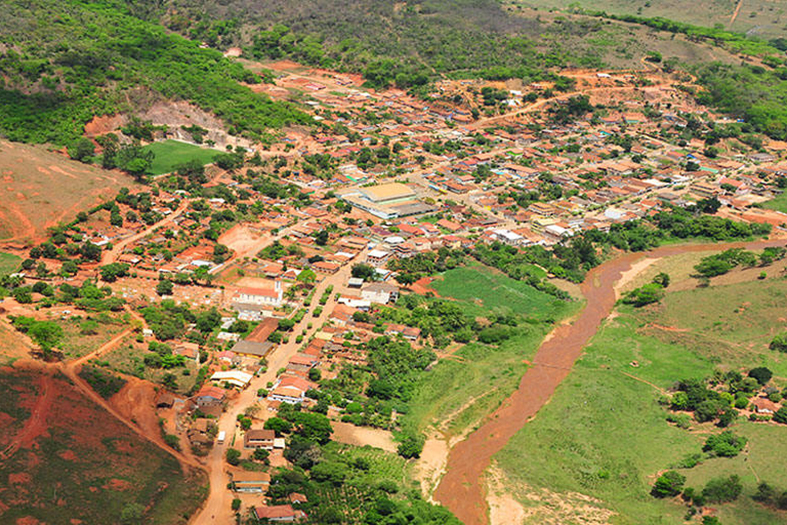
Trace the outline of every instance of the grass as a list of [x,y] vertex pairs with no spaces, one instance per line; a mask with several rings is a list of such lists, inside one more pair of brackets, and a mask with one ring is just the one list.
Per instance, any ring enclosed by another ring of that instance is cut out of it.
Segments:
[[514,391],[527,367],[524,361],[532,357],[547,331],[546,327],[534,326],[521,329],[520,333],[505,342],[499,347],[488,346],[478,343],[468,344],[455,353],[456,358],[443,358],[428,372],[421,376],[409,405],[409,412],[401,418],[402,426],[422,430],[434,422],[451,434],[459,434],[476,424],[486,415],[492,411],[509,395]]
[[454,298],[467,303],[471,311],[483,309],[511,312],[539,319],[552,319],[565,311],[567,303],[552,296],[539,291],[523,282],[515,280],[493,269],[480,265],[473,265],[450,270],[444,273],[441,279],[433,281],[432,286],[441,296]]
[[134,189],[135,184],[132,178],[115,171],[109,171],[93,166],[70,160],[61,154],[49,151],[42,146],[33,146],[0,140],[0,170],[5,178],[0,193],[0,240],[27,240],[38,239],[46,234],[46,227],[73,220],[78,212],[83,211],[114,197],[119,189],[125,186]]
[[450,356],[443,358],[419,379],[409,404],[409,412],[400,418],[401,426],[421,432],[433,424],[450,435],[460,435],[477,424],[515,390],[527,367],[526,360],[532,359],[542,340],[552,326],[548,321],[561,320],[579,309],[581,303],[562,301],[480,264],[446,271],[441,280],[433,281],[433,287],[441,296],[453,298],[460,302],[470,317],[488,317],[490,312],[513,313],[530,319],[519,324],[512,337],[495,346],[473,342],[462,347]]
[[173,140],[165,140],[165,141],[153,143],[145,147],[146,150],[152,151],[155,155],[150,171],[154,175],[159,175],[173,172],[178,165],[194,160],[198,160],[202,165],[212,163],[214,158],[219,152],[215,150],[204,148],[191,144]]
[[785,192],[772,199],[762,203],[761,206],[764,208],[787,213],[787,192]]
[[[670,292],[661,305],[640,310],[621,305],[617,317],[604,323],[569,376],[534,420],[525,425],[494,459],[512,484],[514,494],[526,506],[537,505],[536,499],[545,489],[562,497],[577,493],[597,498],[599,505],[613,512],[612,524],[646,524],[679,523],[687,507],[672,500],[656,500],[648,494],[656,475],[688,454],[699,452],[708,432],[719,432],[712,425],[695,425],[691,432],[669,425],[665,419],[667,413],[656,401],[677,379],[708,376],[718,367],[744,370],[757,365],[769,366],[777,376],[785,376],[784,355],[767,350],[768,333],[781,323],[778,305],[783,305],[787,282],[780,278]],[[744,483],[744,495],[735,503],[715,506],[724,525],[745,525],[783,522],[785,518],[751,501],[758,478],[779,486],[787,467],[783,426],[739,421],[733,430],[749,438],[748,453],[733,459],[711,459],[684,473],[690,486],[701,488],[712,477],[739,473]],[[546,510],[542,503],[534,518],[538,522]],[[651,323],[686,331],[662,330]]]
[[111,370],[138,377],[158,384],[162,383],[165,375],[169,373],[174,374],[178,386],[177,391],[185,393],[190,391],[195,386],[199,368],[198,364],[192,359],[186,359],[184,367],[177,367],[167,370],[162,368],[158,369],[144,366],[144,356],[148,353],[146,345],[137,344],[132,337],[127,337],[117,348],[103,355],[100,359],[100,364]]
[[19,269],[22,259],[16,255],[2,252],[0,252],[0,276],[1,276],[13,273]]
[[81,330],[81,325],[86,319],[79,317],[72,317],[66,320],[57,321],[63,330],[63,346],[65,356],[69,358],[77,358],[93,352],[121,332],[126,328],[123,320],[111,317],[105,314],[101,314],[93,316],[87,316],[87,319],[98,321],[94,333],[84,334]]

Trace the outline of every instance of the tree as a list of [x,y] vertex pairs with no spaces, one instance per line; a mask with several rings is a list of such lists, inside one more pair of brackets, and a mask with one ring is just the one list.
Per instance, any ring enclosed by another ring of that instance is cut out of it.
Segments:
[[367,281],[373,280],[376,274],[375,268],[371,265],[363,263],[359,263],[352,266],[351,271],[352,277],[357,278],[361,278]]
[[733,475],[727,478],[714,478],[710,480],[702,491],[702,495],[709,503],[722,503],[734,501],[738,498],[742,491],[742,487],[739,476]]
[[132,502],[125,505],[121,511],[120,518],[120,522],[124,524],[137,524],[141,522],[145,512],[145,507],[141,504]]
[[421,437],[412,435],[405,435],[402,439],[397,448],[397,453],[401,456],[408,459],[420,457],[420,455],[423,449],[424,441]]
[[652,282],[657,284],[665,288],[669,287],[670,281],[670,277],[666,272],[661,272],[653,278]]
[[236,466],[240,464],[241,454],[239,450],[233,448],[229,448],[226,452],[226,461],[231,465]]
[[741,436],[737,436],[734,432],[728,430],[716,435],[712,435],[708,437],[703,447],[703,451],[708,452],[713,456],[724,457],[733,457],[738,455],[743,449],[747,443],[747,439]]
[[773,421],[779,423],[783,424],[787,424],[787,407],[782,407],[776,411],[773,416]]
[[177,175],[185,178],[193,184],[201,184],[207,182],[207,178],[205,174],[205,166],[199,161],[194,159],[178,165],[177,164],[175,171]]
[[124,263],[119,263],[115,262],[101,267],[100,271],[101,279],[106,282],[115,282],[120,277],[124,277],[128,275],[129,265]]
[[773,339],[769,345],[770,350],[777,350],[783,352],[787,352],[787,332],[782,332],[784,333],[777,334]]
[[232,501],[231,506],[232,510],[237,512],[241,507],[242,502],[239,498],[234,498]]
[[92,141],[85,137],[83,137],[78,139],[68,147],[68,153],[71,159],[87,163],[94,154],[95,152],[95,147]]
[[282,331],[288,331],[292,330],[295,325],[295,320],[288,318],[283,318],[278,321],[278,329]]
[[305,269],[300,272],[295,280],[304,284],[311,284],[315,282],[316,276],[315,272],[310,269]]
[[653,282],[644,285],[628,293],[623,300],[624,303],[631,304],[636,307],[641,307],[650,304],[658,302],[663,298],[664,294],[662,285]]
[[267,462],[270,454],[269,451],[263,448],[256,448],[252,456],[255,461]]
[[315,244],[319,246],[325,246],[329,239],[329,235],[328,231],[323,229],[318,232],[314,235]]
[[758,383],[762,386],[766,385],[769,382],[773,375],[772,371],[765,367],[757,367],[752,369],[748,372],[748,376],[756,379]]
[[174,287],[171,281],[165,279],[158,282],[156,289],[156,293],[162,296],[172,295]]
[[651,491],[651,495],[657,498],[676,497],[681,492],[686,480],[685,476],[675,471],[671,470],[661,475],[654,484]]
[[288,421],[282,418],[278,417],[272,417],[265,421],[264,425],[264,429],[268,430],[272,430],[279,436],[290,433],[292,430],[292,424]]
[[311,471],[311,475],[313,479],[319,482],[328,482],[339,487],[347,476],[347,468],[345,464],[337,461],[324,461],[314,466]]

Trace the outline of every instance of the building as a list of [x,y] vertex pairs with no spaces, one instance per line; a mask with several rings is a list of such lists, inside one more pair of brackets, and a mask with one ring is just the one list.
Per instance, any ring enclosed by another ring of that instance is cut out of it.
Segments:
[[284,505],[255,507],[252,510],[252,515],[258,520],[266,520],[272,523],[290,523],[300,521],[306,519],[307,514],[300,510],[293,509],[291,504]]
[[273,289],[247,287],[238,289],[235,296],[235,302],[243,304],[262,305],[277,307],[281,305],[283,297],[282,281],[276,280]]
[[354,188],[344,193],[341,198],[352,205],[383,219],[389,219],[429,213],[436,209],[432,206],[421,202],[413,189],[403,183],[387,183],[373,186]]
[[234,370],[229,371],[218,371],[213,374],[210,379],[211,381],[221,383],[227,383],[242,389],[246,387],[253,377],[253,375],[245,372]]
[[232,473],[232,486],[234,491],[241,493],[261,493],[266,492],[270,484],[270,474],[263,472],[241,471]]
[[314,387],[309,381],[302,378],[288,375],[285,375],[280,377],[269,394],[269,399],[276,401],[292,404],[302,403],[307,399],[306,392]]
[[381,283],[375,282],[364,286],[361,291],[361,298],[370,302],[380,304],[395,303],[399,296],[399,287],[395,285],[387,283]]
[[245,357],[260,358],[265,357],[274,345],[271,341],[260,342],[241,340],[236,343],[233,347],[232,350],[235,354],[245,356]]
[[388,258],[390,256],[390,252],[385,251],[376,249],[370,251],[367,255],[367,262],[375,266],[382,266]]
[[267,450],[273,450],[274,446],[275,433],[273,430],[257,429],[249,429],[244,436],[244,447],[248,449],[256,449],[261,448]]

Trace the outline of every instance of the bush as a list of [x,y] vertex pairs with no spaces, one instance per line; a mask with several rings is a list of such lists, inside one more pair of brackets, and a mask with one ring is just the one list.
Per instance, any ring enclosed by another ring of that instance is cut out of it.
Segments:
[[636,307],[641,307],[650,304],[659,302],[664,296],[663,286],[654,282],[646,284],[641,287],[631,291],[624,297],[623,302],[626,304],[630,304]]
[[738,455],[746,445],[747,441],[745,437],[735,435],[732,431],[729,430],[717,435],[712,435],[708,437],[703,447],[703,451],[709,452],[710,456],[729,457],[733,457]]
[[710,480],[702,491],[702,495],[709,503],[722,503],[734,501],[739,497],[742,491],[742,486],[740,482],[740,478],[735,474],[727,478],[714,478]]
[[752,369],[748,372],[748,376],[756,379],[759,384],[763,386],[769,382],[773,375],[772,371],[765,367],[757,367]]
[[774,413],[773,417],[773,421],[783,424],[787,424],[787,407],[782,407]]
[[776,335],[770,343],[769,348],[773,350],[777,350],[783,352],[787,352],[787,333],[781,333]]
[[238,450],[233,448],[229,448],[226,453],[226,458],[227,462],[231,465],[236,466],[240,464],[241,452]]
[[651,491],[651,495],[658,498],[673,497],[679,495],[686,481],[685,476],[675,471],[671,470],[666,472],[659,477],[654,484]]

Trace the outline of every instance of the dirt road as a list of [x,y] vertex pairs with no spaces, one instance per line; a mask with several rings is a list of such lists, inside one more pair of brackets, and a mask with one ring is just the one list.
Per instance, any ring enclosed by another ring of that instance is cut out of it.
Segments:
[[[288,342],[277,346],[267,357],[268,365],[267,372],[253,379],[249,386],[234,399],[219,419],[218,424],[219,431],[226,431],[226,440],[224,445],[216,445],[206,459],[210,482],[210,490],[209,495],[202,508],[191,520],[191,525],[234,524],[234,514],[231,510],[233,494],[227,487],[229,480],[224,456],[227,448],[232,446],[237,427],[237,416],[256,403],[258,389],[265,388],[269,381],[275,381],[277,370],[286,366],[291,357],[295,355],[304,343],[295,343],[295,335],[306,329],[305,341],[318,330],[328,319],[336,303],[335,296],[339,288],[350,276],[352,263],[344,265],[336,274],[328,276],[317,285],[315,297],[319,298],[327,287],[333,285],[334,291],[319,317],[315,318],[310,314],[306,316],[294,327]],[[357,256],[356,261],[364,261],[366,250]],[[312,323],[312,328],[308,329],[308,323]],[[264,418],[268,414],[258,414]],[[240,448],[236,443],[235,448]]]
[[184,199],[175,211],[160,221],[125,239],[124,239],[113,245],[112,249],[102,252],[101,265],[105,265],[115,262],[127,246],[143,238],[153,232],[160,227],[165,226],[171,223],[186,211],[191,201]]
[[609,261],[589,272],[580,289],[588,304],[573,323],[557,327],[541,345],[530,368],[525,373],[518,388],[485,422],[481,427],[455,446],[450,452],[446,472],[435,492],[434,499],[447,507],[466,525],[486,525],[488,521],[488,507],[484,488],[486,484],[484,476],[492,457],[507,444],[510,438],[528,422],[549,399],[557,386],[569,373],[575,361],[581,354],[584,347],[613,309],[616,299],[615,284],[634,263],[643,258],[655,259],[693,251],[718,251],[735,247],[754,249],[770,246],[784,246],[784,239],[744,243],[708,244],[661,247],[645,253],[630,253]]

